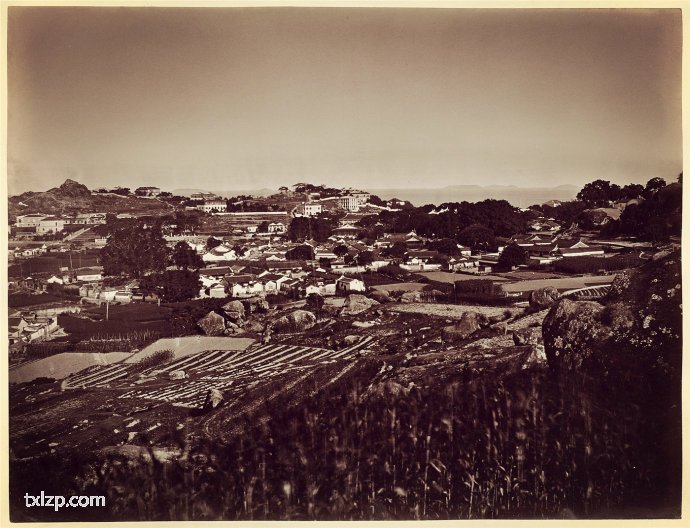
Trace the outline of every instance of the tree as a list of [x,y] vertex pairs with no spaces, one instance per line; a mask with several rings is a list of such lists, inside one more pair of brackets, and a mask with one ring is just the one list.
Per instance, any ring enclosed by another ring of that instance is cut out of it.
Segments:
[[357,261],[358,265],[366,266],[372,263],[374,259],[374,253],[369,250],[365,250],[360,252],[357,256]]
[[585,185],[581,191],[577,195],[577,199],[585,203],[589,207],[604,207],[608,206],[610,202],[620,198],[621,190],[619,186],[608,181],[599,179]]
[[650,197],[652,195],[657,191],[665,187],[666,183],[664,179],[659,177],[654,177],[648,181],[645,187],[645,191],[646,197]]
[[308,245],[301,245],[286,251],[286,259],[291,260],[313,260],[315,256],[314,251],[312,247]]
[[171,258],[172,263],[179,268],[184,269],[199,269],[204,265],[201,257],[197,254],[195,250],[190,247],[188,243],[184,241],[180,241],[175,246]]
[[257,230],[257,232],[264,233],[268,233],[269,223],[268,221],[263,221],[258,225]]
[[442,239],[430,241],[427,245],[428,249],[437,251],[451,257],[459,255],[459,249],[457,244],[454,240],[447,238]]
[[462,244],[468,246],[474,250],[494,250],[496,247],[496,241],[494,233],[492,230],[480,224],[473,224],[462,230],[458,235],[458,241]]
[[321,311],[324,305],[324,300],[322,296],[316,293],[310,293],[306,299],[306,305],[308,309],[315,313],[317,320],[321,318],[320,317]]
[[145,294],[156,293],[164,302],[180,302],[196,298],[202,285],[197,271],[192,271],[186,270],[167,270],[161,273],[154,273],[147,275],[140,280],[140,288]]
[[101,251],[101,261],[106,275],[125,275],[138,278],[148,273],[163,270],[168,260],[168,248],[160,230],[145,227],[140,224],[133,228],[121,227],[112,231],[105,246]]
[[212,236],[207,239],[206,246],[207,250],[210,250],[222,244],[222,240],[220,240]]
[[403,258],[406,254],[408,249],[406,244],[403,242],[395,242],[392,246],[383,250],[384,255],[390,257],[399,259]]
[[626,184],[622,189],[622,197],[628,200],[639,198],[643,195],[645,188],[640,184]]
[[516,266],[523,264],[527,261],[528,255],[526,250],[517,244],[513,243],[505,247],[501,253],[498,260],[498,267],[503,270],[509,270]]
[[337,257],[341,258],[347,254],[348,254],[348,247],[343,244],[339,244],[333,248],[333,252]]

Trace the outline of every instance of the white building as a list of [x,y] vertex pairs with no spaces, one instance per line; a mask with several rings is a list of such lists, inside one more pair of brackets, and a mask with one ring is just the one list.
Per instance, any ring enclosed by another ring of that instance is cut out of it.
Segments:
[[209,200],[205,200],[203,204],[196,206],[196,209],[203,211],[207,213],[221,212],[225,212],[227,209],[227,204],[225,200],[219,199],[211,199]]
[[36,234],[42,234],[55,233],[63,231],[65,224],[65,220],[60,218],[54,217],[48,217],[39,221],[38,225],[36,227]]
[[280,222],[273,222],[268,225],[268,233],[282,234],[286,232],[287,228],[284,223]]
[[30,214],[26,215],[18,215],[16,218],[16,227],[21,228],[36,228],[41,220],[45,219],[48,216],[41,214]]
[[351,291],[364,292],[366,289],[365,285],[362,280],[355,278],[342,276],[336,280],[336,288],[338,291],[353,292]]
[[304,203],[302,209],[303,207],[303,214],[306,216],[315,216],[322,213],[322,204],[314,203]]
[[359,210],[361,204],[359,199],[355,196],[351,195],[347,195],[338,197],[338,205],[342,208],[351,211],[355,212]]

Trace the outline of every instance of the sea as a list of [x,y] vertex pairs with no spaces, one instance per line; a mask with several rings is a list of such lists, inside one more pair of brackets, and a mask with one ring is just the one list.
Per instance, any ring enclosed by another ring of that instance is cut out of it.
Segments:
[[429,204],[437,205],[450,202],[477,202],[487,199],[506,200],[515,207],[526,208],[532,205],[542,204],[551,200],[566,201],[573,200],[579,191],[578,187],[567,185],[549,188],[526,188],[514,186],[469,186],[454,186],[441,188],[419,189],[408,188],[392,189],[367,189],[367,191],[378,196],[382,199],[387,200],[394,198],[411,202],[415,206],[421,206]]

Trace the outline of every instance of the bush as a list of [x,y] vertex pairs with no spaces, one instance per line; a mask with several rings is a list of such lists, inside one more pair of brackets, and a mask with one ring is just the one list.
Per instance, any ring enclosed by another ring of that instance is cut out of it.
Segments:
[[170,350],[161,350],[155,352],[151,355],[143,358],[137,362],[132,364],[129,370],[130,374],[144,371],[144,370],[169,363],[174,359],[174,353]]

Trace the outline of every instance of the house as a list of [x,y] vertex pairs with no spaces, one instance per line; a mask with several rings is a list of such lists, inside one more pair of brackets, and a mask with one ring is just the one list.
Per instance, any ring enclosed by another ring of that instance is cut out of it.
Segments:
[[568,258],[586,256],[604,256],[604,252],[603,248],[596,246],[589,246],[587,247],[560,248],[555,252],[560,256],[564,258]]
[[[203,277],[208,277],[213,278],[222,277],[226,275],[237,273],[234,269],[238,266],[221,266],[219,267],[211,267],[203,268],[199,269],[199,275]],[[244,267],[240,266],[238,267],[240,270]]]
[[322,204],[316,203],[303,203],[297,210],[305,216],[310,216],[308,217],[316,216],[322,213],[322,208],[323,208]]
[[326,296],[332,296],[336,294],[336,282],[326,282],[319,280],[312,280],[307,281],[305,288],[304,287],[306,297],[312,293],[318,294],[323,297]]
[[442,257],[438,251],[426,250],[409,250],[406,256],[406,262],[410,264],[424,264],[429,263],[433,260],[439,259]]
[[41,219],[36,227],[36,234],[42,234],[57,233],[63,231],[67,220],[52,216]]
[[255,275],[237,275],[224,278],[225,289],[226,288],[231,297],[249,297],[264,293],[264,287],[262,281],[257,281]]
[[360,200],[357,196],[351,195],[345,195],[339,197],[337,202],[339,207],[346,210],[355,212],[360,210],[359,209],[362,204]]
[[83,268],[76,270],[75,274],[77,282],[97,282],[103,280],[102,272],[100,268]]
[[9,327],[9,332],[10,344],[19,341],[22,333],[25,327],[29,324],[23,316],[16,317],[8,317]]
[[253,234],[257,232],[258,230],[258,226],[256,225],[250,225],[246,227],[245,230],[248,234]]
[[332,237],[337,238],[346,238],[353,239],[357,238],[357,236],[361,229],[353,226],[343,226],[334,229],[332,233]]
[[364,292],[366,289],[364,282],[360,279],[349,277],[342,276],[336,280],[336,290],[340,292]]
[[205,262],[221,261],[232,260],[236,260],[237,256],[234,250],[225,244],[221,244],[202,255],[202,260]]
[[212,213],[225,212],[227,209],[227,204],[225,200],[221,199],[208,199],[203,201],[204,203],[196,206],[196,209],[208,213]]
[[55,275],[53,275],[47,279],[45,283],[52,284],[59,284],[61,285],[65,283],[64,279]]
[[287,228],[284,223],[280,222],[273,222],[268,224],[268,232],[274,234],[282,234],[286,232]]
[[424,240],[416,234],[414,230],[406,234],[392,233],[388,233],[381,237],[374,243],[374,247],[379,248],[386,248],[391,246],[398,242],[406,244],[408,248],[413,249],[421,248],[423,246]]
[[35,230],[39,224],[41,220],[47,218],[47,215],[36,213],[37,214],[17,215],[16,220],[15,226],[18,228],[27,228]]

